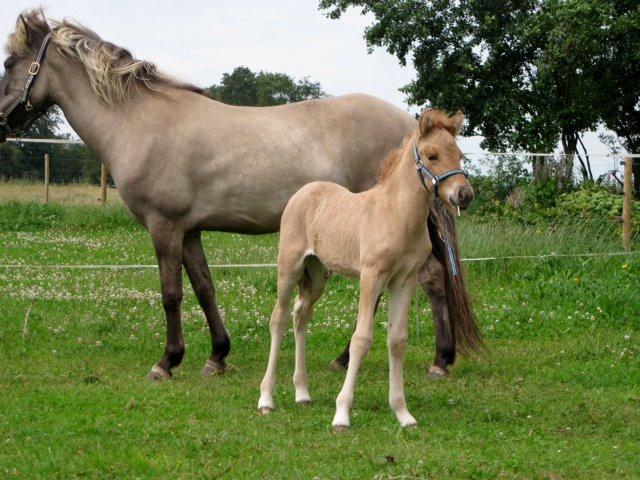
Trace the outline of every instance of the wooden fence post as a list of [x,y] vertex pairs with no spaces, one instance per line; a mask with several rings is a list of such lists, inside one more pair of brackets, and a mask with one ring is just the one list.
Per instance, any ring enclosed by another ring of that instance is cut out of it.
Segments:
[[106,205],[107,201],[107,189],[108,175],[108,171],[105,165],[101,163],[101,178],[100,182],[101,190],[101,205]]
[[50,157],[47,152],[44,156],[44,202],[46,205],[49,201],[49,193],[50,171]]
[[630,157],[626,157],[624,164],[624,182],[623,219],[623,245],[626,250],[631,250],[632,217],[632,199],[633,195],[632,176],[632,165],[633,159]]

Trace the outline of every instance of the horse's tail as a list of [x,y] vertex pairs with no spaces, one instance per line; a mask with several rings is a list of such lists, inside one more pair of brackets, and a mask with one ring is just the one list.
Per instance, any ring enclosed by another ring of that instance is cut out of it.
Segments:
[[476,316],[465,284],[464,275],[459,253],[455,221],[453,216],[436,198],[431,204],[428,221],[429,233],[432,245],[432,252],[444,267],[445,289],[445,295],[450,323],[457,350],[460,354],[467,354],[472,352],[481,353],[484,349],[484,343],[476,321]]

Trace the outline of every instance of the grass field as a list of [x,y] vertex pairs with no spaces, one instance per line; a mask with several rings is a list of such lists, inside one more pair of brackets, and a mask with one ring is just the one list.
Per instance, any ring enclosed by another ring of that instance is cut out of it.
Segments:
[[[433,332],[428,304],[423,294],[416,294],[410,316],[410,346],[406,359],[406,391],[409,406],[420,428],[402,432],[388,406],[384,315],[378,314],[374,345],[361,370],[352,415],[352,431],[337,436],[330,430],[335,401],[344,376],[327,368],[349,338],[356,311],[357,283],[333,277],[311,323],[308,343],[311,407],[296,406],[293,397],[293,340],[288,334],[283,347],[276,394],[277,410],[266,418],[257,414],[258,390],[268,355],[268,319],[275,297],[275,270],[214,270],[219,299],[232,339],[231,370],[223,376],[203,380],[199,374],[210,349],[204,318],[186,280],[184,311],[186,358],[170,383],[148,383],[144,376],[163,351],[164,323],[156,270],[55,270],[36,267],[45,264],[153,264],[153,255],[147,233],[133,224],[120,204],[103,208],[68,203],[64,206],[10,201],[0,204],[0,264],[32,265],[17,269],[0,268],[0,478],[360,478],[517,479],[640,478],[640,257],[504,260],[467,264],[469,282],[489,351],[486,357],[460,359],[448,381],[430,382],[424,373],[433,356]],[[577,223],[541,228],[463,216],[459,224],[465,257],[620,250],[618,234],[608,227]],[[205,247],[211,263],[273,262],[277,248],[277,236],[247,237],[224,234],[206,234]]]

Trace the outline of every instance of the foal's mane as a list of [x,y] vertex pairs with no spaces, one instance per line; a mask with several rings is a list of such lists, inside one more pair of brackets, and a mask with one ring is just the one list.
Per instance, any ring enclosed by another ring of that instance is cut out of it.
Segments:
[[[65,19],[61,21],[53,20],[48,22],[41,8],[24,12],[18,20],[15,31],[8,38],[5,48],[6,54],[24,57],[34,48],[38,47],[32,43],[42,40],[46,34],[52,33],[51,42],[57,46],[59,52],[64,56],[78,60],[82,63],[89,78],[93,90],[104,103],[111,105],[124,102],[129,98],[133,90],[139,87],[158,92],[173,88],[186,90],[207,96],[204,90],[191,84],[179,81],[159,72],[153,63],[134,58],[130,51],[103,40],[93,31],[74,21]],[[37,40],[27,31],[26,21],[30,30],[37,33]]]
[[380,184],[384,183],[391,175],[399,164],[408,145],[413,139],[414,135],[407,135],[403,141],[400,147],[391,150],[381,163],[377,172],[377,182]]

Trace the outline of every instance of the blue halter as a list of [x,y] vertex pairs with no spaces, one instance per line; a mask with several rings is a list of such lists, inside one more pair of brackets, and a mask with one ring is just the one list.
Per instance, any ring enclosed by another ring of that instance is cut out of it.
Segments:
[[420,157],[416,141],[414,141],[413,146],[414,159],[416,164],[417,171],[421,182],[426,189],[428,189],[425,180],[425,176],[430,180],[434,187],[435,194],[439,199],[439,194],[438,189],[439,185],[449,178],[456,175],[462,175],[466,178],[469,178],[469,173],[463,169],[456,169],[450,170],[440,175],[435,175],[425,166]]
[[[418,175],[423,186],[428,190],[425,180],[425,175],[434,186],[434,192],[443,214],[445,214],[442,200],[439,196],[438,188],[440,184],[450,177],[457,175],[462,175],[468,179],[469,173],[463,169],[456,169],[450,170],[440,175],[436,175],[425,166],[420,157],[416,141],[413,142],[413,151]],[[453,277],[460,275],[455,251],[450,236],[445,234],[444,239],[446,251]]]

